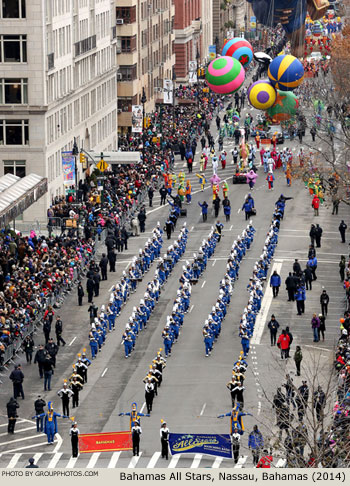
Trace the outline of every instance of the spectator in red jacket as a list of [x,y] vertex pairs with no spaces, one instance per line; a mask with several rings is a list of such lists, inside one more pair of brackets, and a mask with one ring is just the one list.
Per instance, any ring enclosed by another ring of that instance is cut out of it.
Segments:
[[286,330],[283,330],[281,334],[278,339],[277,344],[281,351],[281,358],[282,360],[287,358],[288,354],[288,350],[290,345],[290,338],[288,334],[287,335]]
[[312,206],[314,209],[314,215],[317,216],[319,215],[318,208],[319,210],[320,200],[317,195],[314,195],[314,197],[312,201]]

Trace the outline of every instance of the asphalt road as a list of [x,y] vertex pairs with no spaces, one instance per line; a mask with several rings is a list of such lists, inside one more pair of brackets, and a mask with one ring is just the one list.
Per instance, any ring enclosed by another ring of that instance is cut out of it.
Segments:
[[[305,317],[297,317],[295,304],[288,302],[283,284],[278,299],[271,299],[267,291],[263,304],[268,319],[273,312],[281,324],[290,326],[295,338],[293,345],[301,344],[305,353],[305,374],[316,356],[328,365],[338,326],[337,322],[342,311],[343,292],[339,279],[338,264],[341,253],[347,255],[347,244],[342,246],[337,228],[341,219],[348,215],[345,207],[340,206],[339,216],[332,216],[329,208],[322,207],[318,218],[313,216],[310,196],[302,183],[296,182],[288,189],[281,169],[276,171],[275,191],[268,191],[263,170],[259,167],[257,183],[253,193],[257,214],[253,222],[256,232],[253,244],[241,264],[239,279],[236,283],[221,334],[210,357],[205,357],[202,329],[205,320],[217,298],[219,281],[224,275],[226,262],[232,243],[246,225],[241,208],[248,186],[231,184],[232,166],[229,162],[225,170],[219,169],[219,177],[229,179],[229,194],[232,210],[230,222],[224,222],[224,235],[198,284],[192,288],[191,312],[186,315],[180,336],[167,363],[163,383],[155,400],[151,417],[142,419],[141,455],[136,462],[131,452],[80,455],[77,462],[70,461],[69,421],[60,419],[58,442],[53,446],[45,446],[45,436],[36,433],[32,421],[18,424],[18,433],[11,437],[6,434],[5,405],[11,395],[12,386],[6,375],[1,377],[0,398],[0,467],[22,466],[34,453],[41,467],[217,467],[232,467],[232,461],[190,455],[167,463],[157,455],[160,450],[159,431],[161,419],[165,419],[172,432],[229,433],[229,419],[216,419],[218,414],[230,411],[231,399],[225,384],[230,380],[233,362],[238,358],[241,347],[238,332],[239,318],[248,299],[247,286],[255,262],[262,252],[276,200],[281,193],[294,197],[287,204],[273,267],[277,263],[283,282],[296,256],[306,264],[310,223],[317,221],[323,228],[322,248],[316,253],[319,259],[318,280],[307,296]],[[207,223],[202,223],[198,201],[211,200],[209,185],[202,194],[195,174],[200,160],[197,154],[191,181],[194,194],[191,205],[187,206],[187,226],[190,231],[186,252],[163,289],[160,300],[147,326],[138,338],[136,348],[130,359],[125,360],[121,338],[122,331],[133,308],[142,297],[147,283],[154,275],[155,264],[123,309],[116,323],[117,330],[109,335],[105,346],[88,371],[89,380],[81,393],[80,407],[73,412],[81,433],[128,430],[129,417],[119,417],[119,413],[128,411],[135,400],[142,409],[144,402],[144,378],[151,362],[162,345],[161,333],[175,298],[184,261],[190,260],[216,220],[209,212]],[[64,378],[69,377],[78,352],[86,345],[89,326],[87,304],[78,308],[75,292],[59,311],[64,323],[64,337],[68,345],[60,350],[51,392],[43,393],[36,366],[24,364],[26,400],[20,402],[19,414],[22,420],[29,420],[33,414],[33,403],[39,393],[48,401],[53,399],[57,410],[61,411],[60,399],[56,395]],[[272,412],[265,394],[272,396],[286,371],[293,371],[293,363],[280,363],[277,348],[272,348],[262,322],[262,335],[256,341],[248,360],[249,368],[246,374],[245,409],[254,416],[246,418],[245,424],[249,433],[254,423],[259,423],[266,438],[270,433]],[[95,301],[99,306],[108,301],[110,287],[115,283],[138,249],[143,246],[158,220],[163,222],[169,209],[158,207],[160,197],[156,196],[147,217],[146,234],[129,240],[129,250],[118,256],[117,272],[101,285],[100,295]],[[312,312],[320,312],[319,297],[322,286],[326,286],[331,299],[325,343],[313,343],[310,323]],[[240,467],[252,465],[245,434],[242,440]],[[40,330],[34,341],[38,345],[42,338]],[[182,170],[183,163],[177,160],[176,171]],[[285,146],[299,147],[294,141]],[[170,244],[165,238],[163,250]],[[16,362],[24,362],[21,355]]]

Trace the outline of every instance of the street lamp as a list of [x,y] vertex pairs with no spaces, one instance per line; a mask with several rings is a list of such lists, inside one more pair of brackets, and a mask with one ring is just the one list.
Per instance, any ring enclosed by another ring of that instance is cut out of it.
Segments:
[[72,155],[74,156],[75,166],[75,201],[78,202],[78,183],[77,164],[77,157],[79,154],[79,150],[77,144],[75,136],[74,138],[72,150]]
[[144,87],[142,89],[142,96],[140,101],[141,101],[143,109],[143,116],[142,135],[142,153],[143,163],[145,163],[145,104],[147,101],[147,100]]
[[199,79],[200,66],[199,68],[200,62],[200,55],[198,47],[198,43],[197,46],[196,56],[197,66],[197,103],[199,108],[199,94],[200,90]]

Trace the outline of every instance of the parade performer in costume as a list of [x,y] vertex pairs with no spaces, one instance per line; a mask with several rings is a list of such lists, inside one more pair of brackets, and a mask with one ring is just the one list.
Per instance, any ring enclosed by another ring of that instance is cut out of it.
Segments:
[[238,429],[237,430],[240,435],[244,435],[244,426],[242,417],[245,416],[250,415],[251,417],[251,414],[246,412],[241,411],[241,408],[239,404],[234,408],[233,408],[231,412],[224,414],[219,415],[217,418],[223,418],[226,416],[230,417],[230,434],[232,435],[234,429]]
[[229,189],[228,185],[226,181],[224,181],[222,187],[223,194],[223,198],[228,197],[228,193]]
[[199,182],[201,186],[201,190],[204,191],[205,185],[207,181],[204,175],[202,174],[197,174],[195,175],[199,178]]
[[57,417],[68,418],[68,416],[59,414],[54,411],[52,402],[48,402],[48,412],[44,413],[32,417],[32,419],[37,418],[44,417],[44,431],[47,436],[48,444],[53,444],[55,435],[58,431],[57,424]]
[[192,190],[190,180],[187,180],[186,183],[185,193],[187,205],[191,203],[191,198],[192,198],[191,194]]
[[129,412],[123,412],[119,413],[119,416],[130,416],[130,431],[135,424],[136,426],[136,421],[139,425],[140,423],[140,416],[144,417],[145,416],[150,417],[150,414],[144,414],[140,412],[137,411],[137,403],[133,402],[131,407],[131,411]]

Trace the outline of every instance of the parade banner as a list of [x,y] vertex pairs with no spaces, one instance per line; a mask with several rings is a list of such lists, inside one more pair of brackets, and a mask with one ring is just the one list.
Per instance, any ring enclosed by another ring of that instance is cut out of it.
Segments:
[[169,445],[172,456],[176,454],[197,453],[206,454],[228,458],[232,458],[232,448],[230,435],[208,434],[183,434],[169,433]]
[[197,77],[197,61],[189,61],[189,77],[188,81],[190,84],[193,83],[197,83],[198,78]]
[[132,450],[132,439],[130,431],[124,431],[120,432],[103,433],[87,434],[79,434],[79,453],[89,453],[100,452],[117,451]]
[[142,133],[143,117],[143,107],[140,105],[132,105],[132,133]]
[[168,79],[165,79],[163,83],[164,103],[167,104],[173,104],[173,84],[172,80]]
[[72,152],[61,152],[62,160],[62,164],[64,183],[65,186],[71,186],[75,185],[75,158],[72,154]]

